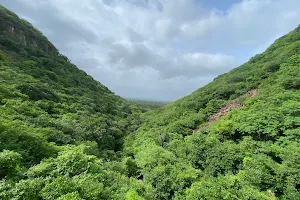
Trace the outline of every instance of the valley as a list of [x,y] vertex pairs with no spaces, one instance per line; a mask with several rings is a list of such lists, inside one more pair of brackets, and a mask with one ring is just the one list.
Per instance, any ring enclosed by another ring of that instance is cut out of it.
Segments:
[[138,100],[127,100],[113,93],[109,89],[73,64],[39,31],[28,22],[20,18],[16,14],[1,6],[0,11],[0,200],[47,200],[116,199],[133,200],[172,199],[176,200],[225,199],[293,200],[300,199],[300,31],[300,27],[277,39],[265,52],[253,56],[249,61],[230,71],[217,77],[210,83],[198,89],[191,94],[173,102],[153,102]]

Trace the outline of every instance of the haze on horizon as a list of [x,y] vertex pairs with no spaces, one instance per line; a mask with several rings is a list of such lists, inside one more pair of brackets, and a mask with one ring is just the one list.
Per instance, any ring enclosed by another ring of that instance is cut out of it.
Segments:
[[0,0],[1,4],[27,20],[44,33],[55,46],[75,64],[120,96],[133,99],[172,101],[189,94],[198,88],[208,83],[215,77],[240,65],[256,54],[264,51],[275,39],[292,30],[299,24],[300,14],[300,2],[296,0],[149,0],[92,0],[80,1],[56,0],[38,0],[34,1],[22,0]]

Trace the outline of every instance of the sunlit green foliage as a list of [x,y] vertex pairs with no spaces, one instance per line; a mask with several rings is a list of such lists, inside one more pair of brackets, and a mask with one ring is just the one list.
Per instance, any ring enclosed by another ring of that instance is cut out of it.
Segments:
[[144,198],[151,199],[153,194],[150,186],[130,177],[139,175],[131,157],[126,161],[120,156],[124,137],[135,130],[141,122],[139,115],[141,111],[137,106],[111,92],[107,88],[79,69],[57,51],[53,45],[37,30],[28,23],[4,8],[0,6],[0,45],[0,176],[0,199],[96,199],[139,199]]
[[[104,86],[76,67],[65,57],[59,53],[47,39],[27,22],[19,18],[1,6],[0,11],[0,192],[0,199],[33,200],[122,199],[126,200],[161,199],[191,200],[210,199],[258,199],[273,200],[277,199],[292,200],[300,199],[300,31],[300,27],[280,38],[263,53],[255,56],[248,62],[226,74],[221,75],[208,85],[177,101],[164,106],[142,102],[132,103],[115,95]],[[244,105],[240,108],[235,108],[214,123],[207,123],[207,118],[233,100]],[[244,96],[246,92],[255,88],[259,94],[254,97]],[[200,126],[203,128],[195,134],[192,132]]]
[[[300,136],[300,93],[299,89],[300,79],[300,27],[295,30],[279,39],[263,53],[255,56],[248,62],[226,74],[221,75],[208,85],[181,99],[160,109],[146,113],[145,121],[137,131],[126,138],[124,154],[133,155],[139,167],[145,183],[151,184],[156,192],[156,199],[300,199],[300,162]],[[244,106],[233,110],[219,120],[211,124],[206,123],[208,118],[233,99]],[[256,89],[259,94],[254,97],[242,96],[252,89]],[[199,133],[193,134],[193,130],[203,126]],[[182,171],[186,179],[177,179],[180,175]],[[173,188],[173,182],[177,187]]]

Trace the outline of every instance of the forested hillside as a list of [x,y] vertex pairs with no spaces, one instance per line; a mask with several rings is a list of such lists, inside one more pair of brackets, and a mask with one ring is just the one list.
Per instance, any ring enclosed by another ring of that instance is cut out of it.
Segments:
[[[140,123],[139,114],[139,109],[134,105],[114,94],[101,84],[75,66],[52,45],[40,32],[11,12],[1,6],[0,11],[0,150],[0,199],[122,199],[133,188],[148,188],[135,180],[132,180],[119,171],[123,169],[120,156],[124,137],[135,130]],[[114,162],[118,163],[114,170]]]
[[283,199],[300,199],[300,32],[300,27],[280,38],[263,53],[255,56],[241,66],[216,78],[215,80],[186,97],[162,107],[132,103],[114,94],[110,90],[76,67],[64,56],[37,30],[28,23],[1,6],[0,14],[0,199],[44,200],[115,199],[140,200],[145,199],[185,199],[189,200],[206,199],[264,199],[268,200]]
[[[133,158],[137,166],[135,172],[137,177],[153,187],[156,199],[187,199],[191,200],[200,199],[300,199],[300,90],[300,27],[280,38],[263,53],[255,56],[246,63],[226,74],[221,75],[208,85],[181,99],[158,110],[148,112],[145,123],[134,133],[127,137],[124,154]],[[225,112],[223,117],[219,112]],[[210,119],[214,117],[218,120]]]
[[147,111],[156,109],[161,108],[167,105],[169,103],[167,102],[152,101],[140,100],[128,100],[135,105],[143,112],[147,112]]

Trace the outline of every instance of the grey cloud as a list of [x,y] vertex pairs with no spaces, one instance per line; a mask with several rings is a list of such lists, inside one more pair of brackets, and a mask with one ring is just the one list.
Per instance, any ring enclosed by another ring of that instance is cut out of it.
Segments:
[[34,19],[36,24],[35,25],[48,36],[51,41],[60,48],[65,48],[65,44],[76,41],[76,40],[85,41],[89,43],[93,43],[99,39],[96,34],[95,34],[85,27],[85,25],[80,23],[75,20],[70,18],[54,5],[46,1],[33,5],[29,4],[28,1],[20,0],[13,1],[5,1],[5,5],[15,11],[22,16],[26,16],[31,19]]
[[109,58],[108,62],[112,65],[114,64],[123,69],[142,68],[149,67],[157,71],[162,79],[168,79],[176,77],[186,77],[190,78],[200,76],[214,75],[219,74],[225,72],[230,69],[237,64],[234,57],[221,54],[215,54],[215,55],[195,53],[193,54],[187,54],[177,55],[173,59],[171,55],[163,56],[156,53],[152,50],[147,47],[143,44],[133,44],[129,45],[119,44],[114,44],[109,54]]
[[140,42],[142,42],[146,39],[144,37],[132,29],[133,28],[127,27],[126,30],[127,35],[128,33],[128,37],[131,42],[138,42],[136,43]]
[[142,44],[135,44],[130,47],[126,47],[125,45],[119,44],[113,44],[111,48],[111,50],[109,54],[108,54],[110,59],[108,60],[113,64],[123,64],[125,68],[130,68],[141,67],[150,66],[154,63],[157,58],[157,56],[146,47]]
[[273,0],[263,1],[259,0],[243,1],[224,11],[217,11],[200,7],[195,0],[96,0],[74,1],[50,0],[0,0],[0,3],[27,19],[47,36],[61,52],[67,56],[76,64],[119,95],[126,97],[172,100],[188,94],[207,83],[216,76],[237,66],[237,62],[244,61],[254,52],[261,51],[275,38],[291,30],[299,24],[300,12],[300,4],[298,0]]
[[82,69],[85,69],[94,68],[98,66],[99,66],[100,63],[98,62],[100,61],[95,58],[88,58],[90,57],[82,58],[81,57],[73,61],[76,62],[77,65],[81,66]]

